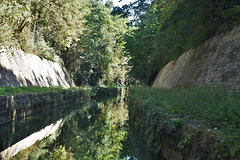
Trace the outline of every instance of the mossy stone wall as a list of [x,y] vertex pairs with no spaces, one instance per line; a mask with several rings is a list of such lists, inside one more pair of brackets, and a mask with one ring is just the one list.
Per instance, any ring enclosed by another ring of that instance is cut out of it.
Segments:
[[21,94],[6,96],[0,96],[0,125],[9,122],[13,121],[19,118],[24,117],[49,108],[52,107],[56,107],[61,105],[72,104],[72,105],[81,103],[81,102],[89,100],[93,98],[99,100],[106,98],[117,96],[121,91],[121,89],[113,88],[112,89],[104,88],[99,87],[99,88],[84,89],[78,90],[66,90],[55,92],[38,93],[26,94]]

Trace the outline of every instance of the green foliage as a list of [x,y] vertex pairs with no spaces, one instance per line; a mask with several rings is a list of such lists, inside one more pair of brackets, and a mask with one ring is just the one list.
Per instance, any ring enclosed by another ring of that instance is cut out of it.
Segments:
[[[167,119],[167,121],[161,122],[175,127],[180,123],[185,122],[192,119],[197,120],[198,123],[211,129],[216,131],[218,136],[215,138],[220,141],[224,140],[223,150],[227,148],[228,150],[226,154],[230,155],[234,157],[240,149],[239,147],[240,137],[239,131],[240,127],[240,113],[239,109],[240,105],[240,96],[234,93],[230,93],[225,90],[221,88],[217,88],[194,87],[190,89],[179,88],[177,89],[151,89],[147,87],[136,87],[130,89],[130,97],[132,101],[139,102],[142,107],[143,113],[150,114],[147,116],[151,122],[148,125],[150,130],[150,128],[155,126],[154,122],[159,123],[158,117],[165,116],[165,118],[160,119]],[[151,139],[148,140],[152,142],[156,140],[150,138]],[[216,145],[219,147],[221,145],[220,143]],[[176,117],[173,120],[172,117]],[[155,136],[152,138],[156,138]],[[147,122],[149,121],[145,120]]]
[[60,52],[70,46],[73,42],[78,40],[79,36],[82,32],[83,28],[83,16],[88,13],[88,9],[85,9],[85,5],[87,4],[88,0],[72,0],[74,1],[66,0],[58,0],[54,1],[50,0],[30,0],[32,1],[24,0],[20,1],[0,0],[0,11],[0,45],[7,47],[20,47],[25,51],[31,53],[36,54],[40,56],[54,61],[58,61],[60,59],[55,55],[62,53]]
[[54,149],[53,152],[50,153],[50,157],[48,158],[53,159],[69,160],[73,160],[73,158],[70,152],[65,149],[65,146],[60,145],[59,147]]
[[123,84],[126,80],[126,74],[129,69],[127,63],[129,58],[125,54],[124,45],[125,43],[123,37],[129,27],[125,24],[129,20],[125,18],[121,18],[118,14],[117,16],[111,15],[112,7],[109,0],[105,5],[97,1],[93,1],[88,6],[91,10],[89,14],[85,18],[87,23],[84,23],[84,27],[83,34],[80,38],[79,42],[73,48],[68,50],[68,54],[63,57],[67,67],[69,71],[73,74],[76,84],[81,85],[98,85],[102,86],[104,85],[108,85],[112,83],[118,83]]
[[7,47],[18,47],[27,52],[35,54],[43,58],[60,63],[64,62],[68,70],[74,78],[76,83],[80,85],[98,85],[123,84],[127,78],[126,74],[130,68],[127,65],[129,57],[125,55],[125,42],[123,37],[128,29],[127,23],[128,19],[119,15],[115,15],[111,14],[113,7],[112,1],[108,1],[104,5],[102,1],[94,0],[40,0],[4,1],[0,0],[0,45]]
[[137,18],[134,23],[138,28],[130,34],[132,35],[126,37],[127,41],[126,47],[132,57],[129,64],[133,66],[131,73],[132,76],[148,84],[151,84],[156,76],[158,71],[168,62],[177,58],[186,51],[199,45],[203,42],[216,34],[232,29],[235,26],[240,24],[239,18],[240,14],[239,6],[240,2],[233,0],[227,1],[229,0],[198,0],[200,1],[192,0],[165,0],[167,1],[160,0],[148,1],[136,0],[133,6]]

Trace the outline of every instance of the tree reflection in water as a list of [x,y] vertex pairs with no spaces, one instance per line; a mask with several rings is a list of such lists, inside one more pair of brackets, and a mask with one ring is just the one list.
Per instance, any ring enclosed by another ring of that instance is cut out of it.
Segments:
[[53,135],[45,139],[34,146],[30,150],[29,148],[16,156],[15,159],[83,159],[90,160],[97,159],[95,160],[116,159],[135,159],[131,156],[131,149],[132,149],[128,134],[129,127],[128,124],[128,108],[125,98],[121,97],[122,98],[112,99],[92,105],[86,106],[80,110],[73,112],[65,118],[65,122],[61,129]]
[[79,159],[112,159],[120,158],[121,151],[123,147],[122,142],[126,139],[127,135],[127,126],[125,122],[128,120],[128,111],[126,103],[124,103],[124,99],[122,97],[116,101],[108,100],[109,101],[99,103],[94,105],[89,108],[86,108],[78,112],[74,115],[68,118],[68,119],[61,130],[61,133],[57,140],[58,145],[62,144],[73,153],[74,158]]

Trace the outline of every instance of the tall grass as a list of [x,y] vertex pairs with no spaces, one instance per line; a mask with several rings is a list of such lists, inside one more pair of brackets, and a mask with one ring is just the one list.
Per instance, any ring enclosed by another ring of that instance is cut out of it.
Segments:
[[3,95],[11,95],[18,94],[23,93],[21,94],[28,93],[41,93],[48,92],[57,91],[64,90],[64,88],[62,87],[41,87],[34,86],[30,87],[20,87],[16,88],[10,87],[4,87],[0,88],[0,96]]
[[33,86],[29,87],[19,87],[15,88],[11,87],[4,87],[0,88],[0,96],[5,95],[13,95],[18,94],[35,93],[40,93],[51,92],[55,92],[63,90],[70,90],[87,89],[93,89],[98,87],[96,86],[89,86],[73,87],[69,87],[67,88],[58,86],[44,87]]
[[[36,86],[20,87],[15,88],[11,87],[1,87],[0,90],[0,96],[5,95],[9,95],[22,94],[33,93],[37,93],[54,92],[66,90],[74,90],[85,89],[90,90],[98,88],[101,88],[98,86],[92,86],[84,85],[86,86],[72,87],[64,87],[58,86],[42,87]],[[118,88],[114,86],[110,87],[106,87],[109,88]]]
[[227,141],[228,148],[230,146],[233,154],[238,150],[240,150],[240,95],[233,92],[229,92],[222,88],[194,87],[190,89],[179,88],[173,89],[152,89],[148,87],[134,87],[130,89],[130,96],[132,99],[140,101],[143,106],[150,107],[158,108],[164,112],[165,114],[174,115],[180,118],[194,119],[195,120],[202,125],[218,131],[220,139]]

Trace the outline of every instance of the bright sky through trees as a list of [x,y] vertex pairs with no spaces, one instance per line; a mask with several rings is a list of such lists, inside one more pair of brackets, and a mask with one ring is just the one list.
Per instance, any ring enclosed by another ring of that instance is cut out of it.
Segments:
[[[126,4],[129,4],[130,2],[134,2],[134,0],[122,0],[120,3],[119,0],[113,0],[114,6],[120,6],[120,7]],[[104,0],[105,3],[107,0]]]

